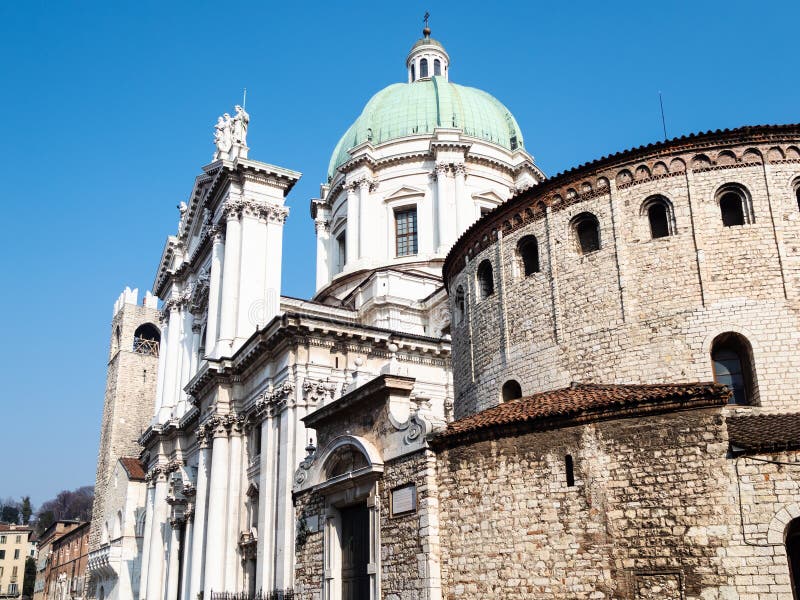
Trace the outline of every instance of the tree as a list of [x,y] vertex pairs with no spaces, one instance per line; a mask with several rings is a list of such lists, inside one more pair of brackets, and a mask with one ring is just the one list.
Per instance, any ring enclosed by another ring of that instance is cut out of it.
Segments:
[[74,520],[87,521],[91,519],[92,505],[94,497],[93,486],[84,486],[71,491],[63,490],[54,498],[43,503],[39,508],[36,514],[37,518],[36,530],[38,535],[42,534],[46,528],[56,521],[69,519]]
[[24,576],[22,590],[22,596],[30,598],[33,596],[37,569],[35,558],[28,556],[25,563]]
[[22,522],[23,525],[29,525],[31,516],[33,514],[33,510],[29,496],[23,496],[22,500],[20,512],[21,512]]
[[0,521],[8,523],[17,524],[19,523],[21,503],[11,498],[0,500]]

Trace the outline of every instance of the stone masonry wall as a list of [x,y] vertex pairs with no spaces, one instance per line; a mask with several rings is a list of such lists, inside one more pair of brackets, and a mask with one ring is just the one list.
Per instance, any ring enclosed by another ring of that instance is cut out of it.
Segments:
[[[148,322],[158,326],[158,311],[148,307],[125,303],[114,317],[111,326],[111,347],[107,375],[98,457],[92,520],[89,538],[90,552],[100,546],[103,525],[107,519],[103,513],[106,502],[106,487],[118,459],[123,456],[138,456],[141,450],[137,440],[148,425],[154,410],[158,365],[158,357],[133,353],[134,332],[141,325]],[[118,344],[116,338],[117,327],[120,333]]]
[[[498,403],[503,382],[513,378],[520,382],[524,395],[566,386],[573,381],[608,383],[683,382],[714,379],[709,354],[712,339],[725,331],[739,332],[752,344],[759,405],[778,412],[798,405],[800,391],[800,354],[784,351],[800,339],[800,214],[796,193],[800,172],[800,155],[796,146],[740,145],[659,154],[604,171],[582,174],[574,183],[565,178],[562,188],[525,219],[510,216],[506,227],[487,231],[488,243],[468,260],[466,267],[450,274],[449,294],[461,286],[467,294],[465,319],[453,318],[453,356],[457,419]],[[724,228],[720,217],[719,189],[732,183],[745,190],[753,210],[750,224]],[[601,250],[581,256],[571,223],[583,211],[595,215],[600,224]],[[645,201],[657,195],[666,198],[672,208],[673,235],[652,240]],[[539,244],[540,272],[524,277],[516,249],[521,236],[534,235]],[[477,296],[476,270],[485,258],[492,262],[496,293],[483,301]],[[536,202],[536,188],[532,189],[530,203]]]
[[[730,459],[723,416],[728,409],[714,408],[603,422],[493,440],[442,450],[438,457],[443,593],[445,599],[501,598],[506,599],[650,598],[772,600],[791,597],[782,532],[786,521],[800,515],[795,481],[798,470],[739,458],[743,507],[739,509],[735,460]],[[567,453],[574,458],[574,487],[567,486],[565,460]],[[766,546],[770,530],[772,534],[774,545]]]

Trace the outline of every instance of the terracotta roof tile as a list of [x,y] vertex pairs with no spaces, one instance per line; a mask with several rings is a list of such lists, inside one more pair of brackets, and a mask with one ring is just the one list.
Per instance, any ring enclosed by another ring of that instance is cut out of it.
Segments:
[[730,416],[726,420],[731,445],[749,452],[761,452],[800,449],[800,412],[791,414]]
[[517,432],[521,429],[535,429],[544,425],[552,427],[555,423],[567,425],[594,419],[628,415],[632,409],[672,410],[690,407],[726,404],[731,392],[722,385],[702,382],[681,384],[627,385],[575,384],[570,387],[545,392],[507,402],[451,423],[443,433],[433,440],[434,444],[451,444],[455,441],[488,437],[480,432],[504,430]]
[[141,463],[137,458],[131,457],[121,457],[119,460],[123,467],[126,471],[130,480],[135,481],[144,481],[145,477],[145,472]]

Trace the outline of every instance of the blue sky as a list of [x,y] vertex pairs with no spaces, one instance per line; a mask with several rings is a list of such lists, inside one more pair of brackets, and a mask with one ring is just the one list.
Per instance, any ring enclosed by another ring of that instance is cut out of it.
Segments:
[[314,232],[307,201],[317,196],[334,145],[374,92],[405,77],[404,58],[420,32],[424,10],[430,10],[433,36],[443,42],[451,57],[451,80],[490,91],[512,110],[539,165],[549,176],[596,157],[663,138],[657,92],[663,91],[669,137],[743,124],[800,122],[800,54],[797,49],[800,2],[555,3],[411,2],[129,2],[5,2],[0,4],[0,104],[4,121],[1,157],[3,222],[0,251],[5,278],[0,303],[5,319],[0,355],[3,390],[0,406],[0,497],[30,494],[37,505],[63,489],[94,483],[112,304],[124,286],[150,288],[165,237],[176,229],[179,202],[187,198],[195,177],[212,156],[212,125],[220,113],[231,110],[247,86],[250,157],[304,173],[287,200],[292,212],[285,228],[283,294],[309,298],[314,282]]

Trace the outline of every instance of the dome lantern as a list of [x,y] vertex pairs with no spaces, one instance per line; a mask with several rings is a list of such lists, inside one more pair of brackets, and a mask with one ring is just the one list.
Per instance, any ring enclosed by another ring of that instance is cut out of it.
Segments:
[[440,42],[430,37],[431,31],[428,25],[428,13],[425,15],[425,26],[422,32],[424,36],[416,42],[409,53],[406,62],[408,74],[408,83],[423,80],[427,80],[435,76],[448,80],[449,62],[449,56]]

